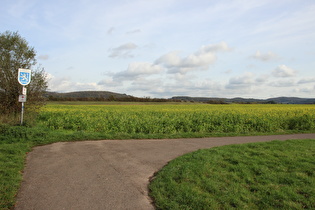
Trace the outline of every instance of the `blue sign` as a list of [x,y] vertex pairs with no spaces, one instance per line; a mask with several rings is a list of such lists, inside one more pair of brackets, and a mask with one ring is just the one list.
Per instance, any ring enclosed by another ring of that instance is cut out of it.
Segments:
[[19,69],[18,74],[18,80],[21,85],[25,86],[29,84],[31,80],[31,70],[27,69]]

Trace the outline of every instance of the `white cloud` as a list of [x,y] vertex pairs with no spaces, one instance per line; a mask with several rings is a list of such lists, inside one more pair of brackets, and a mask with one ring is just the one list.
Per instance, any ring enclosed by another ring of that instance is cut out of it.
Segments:
[[38,58],[40,60],[48,60],[49,59],[49,55],[39,55]]
[[275,77],[292,77],[296,76],[296,71],[290,68],[285,65],[279,65],[277,68],[272,71],[272,75]]
[[227,70],[222,73],[229,74],[233,72],[231,69],[230,69]]
[[[210,97],[219,95],[219,94],[224,92],[222,84],[216,82],[209,79],[203,79],[205,80],[200,80],[198,81],[194,80],[180,81],[174,80],[176,81],[169,81],[167,82],[162,80],[158,81],[153,81],[149,83],[149,85],[143,87],[143,91],[144,90],[148,92],[154,96],[160,97],[162,96],[164,97],[181,96]],[[147,87],[147,89],[144,88]]]
[[276,81],[269,83],[270,86],[275,87],[291,87],[296,86],[296,84],[294,80],[278,80],[280,81]]
[[135,30],[128,31],[127,30],[126,35],[131,35],[132,34],[139,33],[142,31],[139,29],[133,29]]
[[107,78],[103,79],[96,84],[102,86],[107,87],[117,87],[122,85],[122,82],[121,81],[113,80],[113,78]]
[[171,52],[162,56],[156,60],[155,64],[159,64],[164,66],[168,69],[168,73],[172,73],[172,74],[176,73],[185,74],[188,72],[193,71],[206,70],[208,69],[210,64],[212,64],[216,61],[216,57],[215,52],[224,51],[229,51],[230,49],[226,43],[224,42],[220,42],[222,43],[212,45],[202,46],[199,50],[192,54],[187,56],[187,57],[182,58],[179,56],[177,51]]
[[187,75],[189,74],[174,73],[176,74],[168,75],[168,77],[174,80],[183,83],[181,84],[191,81],[192,79],[196,79],[197,77],[197,75],[193,74]]
[[315,78],[307,78],[303,79],[302,78],[299,82],[298,80],[298,84],[302,84],[315,83]]
[[164,82],[161,78],[155,78],[151,79],[145,78],[138,78],[134,80],[133,80],[132,84],[129,89],[132,91],[139,93],[138,95],[141,96],[140,92],[144,93],[142,94],[142,96],[146,96],[148,95],[143,95],[143,94],[147,93],[151,93],[150,94],[154,92],[158,93],[162,93],[165,91]]
[[202,53],[200,54],[194,54],[190,55],[182,60],[180,66],[178,67],[186,68],[190,69],[188,68],[195,69],[193,68],[203,69],[207,69],[209,65],[213,63],[216,59],[216,56],[212,53]]
[[133,62],[135,63],[130,63],[127,70],[125,71],[120,72],[114,75],[114,80],[131,80],[145,75],[146,76],[152,75],[154,74],[158,74],[164,71],[164,68],[158,65],[153,64],[145,62]]
[[299,88],[295,88],[294,91],[295,92],[299,93],[314,94],[315,92],[315,85],[312,89],[312,87]]
[[261,75],[260,77],[256,78],[255,83],[257,84],[255,85],[260,85],[264,84],[268,81],[269,77],[268,75]]
[[263,61],[268,61],[275,60],[279,58],[279,56],[274,53],[270,52],[262,54],[260,51],[256,51],[256,53],[252,56],[251,57],[258,60]]
[[126,58],[135,57],[130,53],[139,46],[135,45],[137,44],[131,43],[127,43],[122,45],[121,45],[118,47],[117,47],[110,49],[110,53],[109,57],[114,58],[118,57],[119,58]]
[[170,68],[180,66],[181,60],[182,59],[178,56],[178,52],[176,51],[172,51],[174,52],[171,52],[162,56],[158,59],[157,59],[155,63],[160,64],[164,64],[165,67]]
[[111,35],[113,33],[115,29],[116,28],[112,27],[111,28],[107,30],[107,34]]
[[227,83],[224,87],[224,90],[220,92],[220,98],[222,94],[222,97],[232,97],[232,96],[236,97],[240,97],[241,94],[244,98],[244,95],[252,94],[257,86],[257,78],[255,81],[255,76],[253,73],[249,72],[248,72],[243,75],[235,77],[230,78],[228,84]]
[[48,85],[49,87],[49,91],[60,92],[65,92],[78,91],[83,90],[81,91],[94,90],[102,90],[102,87],[100,86],[96,83],[88,83],[74,82],[68,77],[56,77],[50,74],[47,74]]
[[202,46],[200,50],[199,49],[199,54],[206,53],[210,52],[231,51],[232,49],[228,47],[227,43],[223,42],[219,42],[221,43],[208,45],[206,46]]
[[216,91],[220,91],[224,89],[223,88],[222,84],[218,83],[219,82],[214,81],[207,79],[209,80],[202,80],[198,82],[194,82],[193,85],[192,89],[193,91],[196,90],[208,92],[209,95],[211,92],[212,96]]
[[237,77],[234,77],[229,80],[229,85],[228,83],[227,88],[243,87],[246,86],[253,84],[254,84],[254,74],[249,72],[247,73],[245,73],[245,75]]

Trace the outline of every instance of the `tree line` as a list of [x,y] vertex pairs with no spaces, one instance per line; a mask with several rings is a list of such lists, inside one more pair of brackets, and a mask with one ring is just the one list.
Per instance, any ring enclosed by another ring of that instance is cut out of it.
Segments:
[[110,97],[61,97],[50,95],[46,97],[48,101],[109,101],[128,102],[181,102],[181,100],[175,99],[171,99],[155,98],[145,97],[143,98],[130,96],[122,97],[116,97],[113,95],[108,96]]

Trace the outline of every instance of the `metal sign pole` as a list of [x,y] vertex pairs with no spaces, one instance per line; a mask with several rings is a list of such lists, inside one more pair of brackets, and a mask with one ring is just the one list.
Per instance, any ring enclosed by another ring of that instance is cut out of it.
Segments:
[[21,126],[23,123],[24,109],[24,104],[26,101],[26,89],[23,85],[23,93],[24,93],[23,95],[19,95],[19,102],[23,103],[22,104],[21,111]]
[[22,102],[21,116],[21,125],[23,125],[23,121],[24,109],[24,102]]
[[31,80],[31,70],[27,69],[23,69],[19,68],[18,71],[18,82],[23,86],[22,89],[22,95],[19,96],[19,102],[22,102],[21,115],[21,125],[23,124],[24,108],[24,102],[26,102],[26,97],[27,91],[25,87],[25,86],[29,84]]

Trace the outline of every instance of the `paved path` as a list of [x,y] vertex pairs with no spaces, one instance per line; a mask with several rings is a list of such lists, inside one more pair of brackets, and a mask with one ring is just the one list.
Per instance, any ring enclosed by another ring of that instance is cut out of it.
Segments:
[[300,139],[315,139],[315,134],[300,134],[296,135],[263,136],[235,137],[219,137],[213,138],[191,139],[159,140],[111,140],[95,141],[73,142],[63,142],[34,148],[27,156],[26,167],[24,172],[22,185],[17,197],[17,201],[15,209],[50,210],[70,209],[79,210],[98,209],[102,210],[109,209],[154,209],[148,196],[148,188],[149,178],[171,160],[183,154],[203,148],[207,148],[224,145],[275,140]]

